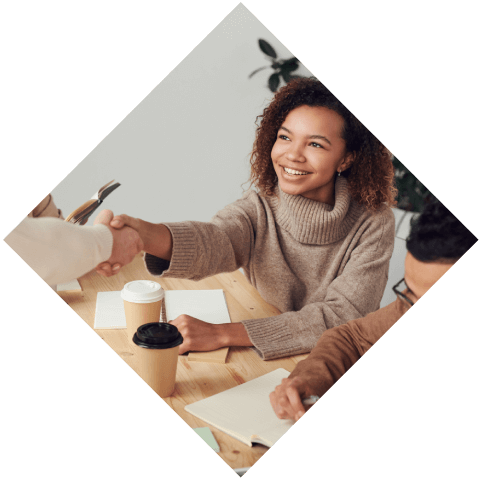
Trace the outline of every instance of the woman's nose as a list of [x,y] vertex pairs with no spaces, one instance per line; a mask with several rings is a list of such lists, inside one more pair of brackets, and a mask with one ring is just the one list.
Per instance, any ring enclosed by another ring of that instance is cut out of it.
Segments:
[[301,145],[292,142],[289,147],[286,153],[286,158],[290,161],[300,162],[304,162],[305,160],[302,149],[301,150]]

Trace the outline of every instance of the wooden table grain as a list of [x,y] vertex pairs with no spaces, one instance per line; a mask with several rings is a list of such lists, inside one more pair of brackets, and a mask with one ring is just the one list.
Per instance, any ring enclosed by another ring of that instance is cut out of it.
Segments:
[[[188,361],[187,356],[179,356],[175,389],[171,397],[164,399],[171,408],[192,428],[206,426],[210,427],[220,447],[219,456],[233,468],[250,467],[269,449],[260,445],[249,447],[185,411],[184,406],[244,383],[281,367],[291,372],[298,361],[307,357],[302,355],[263,362],[251,348],[241,347],[231,347],[225,364]],[[149,274],[144,266],[142,255],[138,255],[133,262],[111,278],[106,278],[91,271],[79,279],[84,293],[60,293],[61,296],[88,325],[93,328],[97,293],[104,291],[120,291],[126,282],[143,279],[155,280],[160,283],[165,290],[189,290],[222,289],[225,293],[228,308],[232,322],[255,318],[260,318],[279,314],[278,310],[264,301],[240,271],[216,275],[197,282],[180,279],[160,279]],[[137,372],[137,364],[134,347],[127,335],[126,329],[119,330],[94,330],[131,368]]]

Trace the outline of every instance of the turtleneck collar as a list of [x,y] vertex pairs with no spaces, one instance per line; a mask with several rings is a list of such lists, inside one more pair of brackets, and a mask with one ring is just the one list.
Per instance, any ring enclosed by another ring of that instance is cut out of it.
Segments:
[[345,177],[337,177],[335,185],[335,202],[333,206],[297,195],[291,195],[284,192],[277,186],[276,192],[278,199],[274,208],[275,219],[280,226],[291,234],[296,241],[305,244],[320,245],[333,243],[342,239],[346,236],[363,212],[363,208],[353,201],[348,191],[348,183]]

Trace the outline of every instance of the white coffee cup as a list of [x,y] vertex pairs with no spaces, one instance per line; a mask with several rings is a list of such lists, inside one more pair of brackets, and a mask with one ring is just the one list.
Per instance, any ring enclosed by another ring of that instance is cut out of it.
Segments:
[[148,323],[160,321],[161,308],[164,297],[164,291],[159,283],[148,280],[137,280],[125,284],[121,292],[121,296],[124,302],[124,306],[129,340],[132,340],[133,336],[137,330],[139,326]]

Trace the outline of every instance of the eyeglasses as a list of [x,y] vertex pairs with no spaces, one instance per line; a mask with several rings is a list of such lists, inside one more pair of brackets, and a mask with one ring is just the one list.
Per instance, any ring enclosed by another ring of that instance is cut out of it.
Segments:
[[[414,305],[414,304],[401,290],[409,289],[405,282],[403,277],[399,282],[392,287],[392,289],[400,300],[408,307],[410,307]],[[404,286],[405,287],[399,288],[403,282]]]

